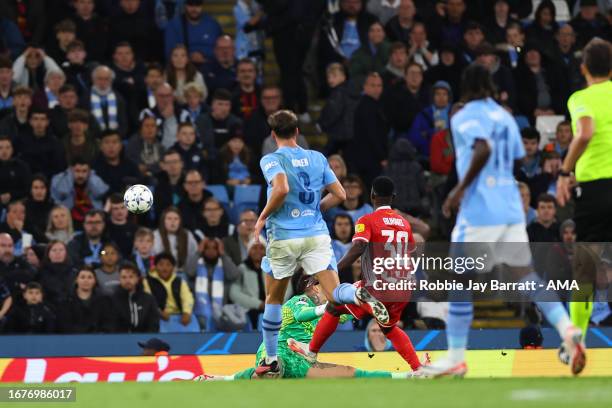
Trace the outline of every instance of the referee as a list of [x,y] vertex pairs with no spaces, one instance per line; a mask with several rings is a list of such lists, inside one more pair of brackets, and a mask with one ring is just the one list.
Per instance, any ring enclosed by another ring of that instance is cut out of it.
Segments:
[[[612,82],[610,82],[612,66],[612,44],[596,37],[588,43],[584,49],[581,70],[587,81],[587,88],[573,93],[568,102],[568,109],[571,117],[574,136],[563,164],[557,184],[557,199],[560,206],[564,206],[570,198],[572,188],[576,186],[576,202],[574,218],[578,242],[601,243],[612,242]],[[579,291],[572,293],[572,301],[570,305],[570,313],[573,324],[582,329],[585,336],[591,313],[595,279],[605,245],[593,244],[577,245],[573,262],[575,277],[581,284]]]

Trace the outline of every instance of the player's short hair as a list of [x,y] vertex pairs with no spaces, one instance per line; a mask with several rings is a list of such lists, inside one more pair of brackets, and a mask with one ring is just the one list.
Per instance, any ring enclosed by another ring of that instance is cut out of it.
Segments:
[[542,202],[545,203],[552,203],[556,206],[557,202],[554,196],[548,193],[541,193],[537,198],[536,203],[536,207],[540,205],[538,204]]
[[289,139],[295,136],[297,132],[298,126],[298,120],[296,114],[289,110],[281,110],[270,115],[268,119],[268,123],[271,129],[276,135],[278,137],[282,139]]
[[583,51],[583,62],[590,74],[594,77],[608,77],[612,68],[612,44],[609,42],[597,37],[587,43]]
[[522,139],[535,140],[540,141],[540,134],[538,130],[532,127],[527,127],[521,130],[521,137]]
[[177,262],[175,258],[171,253],[167,252],[164,252],[157,254],[154,259],[154,265],[157,265],[160,261],[164,260],[168,260],[173,266],[176,266]]
[[145,227],[139,227],[136,231],[134,237],[135,239],[139,239],[145,237],[149,237],[154,240],[154,235],[153,231],[149,228]]
[[480,64],[474,63],[465,69],[462,75],[461,86],[461,100],[466,103],[473,100],[483,99],[496,96],[496,88],[493,82],[492,76],[489,70]]
[[384,198],[393,197],[395,193],[395,186],[391,178],[384,176],[376,177],[372,183],[372,192],[374,196]]

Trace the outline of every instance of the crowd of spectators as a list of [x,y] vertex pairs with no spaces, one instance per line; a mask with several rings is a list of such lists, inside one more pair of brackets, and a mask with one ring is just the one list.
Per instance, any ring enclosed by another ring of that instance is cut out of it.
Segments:
[[[390,176],[398,187],[395,207],[405,213],[420,236],[447,240],[452,222],[442,218],[439,206],[456,181],[449,124],[454,104],[460,100],[460,73],[468,64],[479,63],[491,70],[498,91],[497,100],[518,119],[527,156],[516,170],[532,242],[557,242],[559,251],[568,251],[575,238],[571,204],[559,208],[554,197],[555,181],[573,135],[565,104],[570,94],[585,85],[580,70],[581,48],[595,36],[611,40],[612,9],[606,0],[292,0],[239,0],[234,3],[235,36],[227,35],[214,17],[204,12],[206,0],[4,0],[0,5],[0,333],[62,333],[245,330],[257,328],[264,301],[264,276],[261,267],[266,242],[250,239],[266,188],[255,190],[254,205],[240,207],[231,203],[246,187],[263,185],[258,159],[276,149],[266,118],[283,107],[296,111],[303,126],[314,125],[328,137],[323,150],[348,194],[345,202],[325,215],[338,259],[348,250],[357,218],[373,210],[368,201],[369,184],[380,173]],[[147,184],[154,190],[155,209],[139,217],[128,213],[121,198],[125,187],[137,183]],[[270,36],[280,75],[278,84],[264,83],[264,37]],[[341,280],[351,282],[359,278],[358,264],[348,271],[340,271]],[[308,139],[300,134],[298,144],[308,148]],[[316,124],[310,115],[320,110]]]

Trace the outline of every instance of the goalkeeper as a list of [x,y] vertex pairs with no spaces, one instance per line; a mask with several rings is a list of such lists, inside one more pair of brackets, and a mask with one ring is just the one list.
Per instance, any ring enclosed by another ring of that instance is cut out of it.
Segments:
[[[293,338],[301,342],[309,343],[317,323],[323,314],[326,306],[325,298],[319,287],[318,283],[313,277],[303,276],[301,283],[305,287],[304,294],[295,296],[288,300],[282,307],[282,324],[279,332],[278,355],[282,369],[279,377],[286,378],[346,378],[357,377],[406,379],[412,377],[414,373],[408,372],[368,371],[352,367],[320,362],[310,363],[302,356],[290,350],[286,343],[288,339]],[[224,376],[203,374],[195,378],[196,381],[230,381],[242,379],[274,378],[267,375],[259,377],[255,374],[256,367],[252,367],[231,375]],[[265,347],[262,342],[257,352],[255,363],[262,360],[266,355]],[[343,323],[353,318],[349,315],[343,315],[340,322]]]

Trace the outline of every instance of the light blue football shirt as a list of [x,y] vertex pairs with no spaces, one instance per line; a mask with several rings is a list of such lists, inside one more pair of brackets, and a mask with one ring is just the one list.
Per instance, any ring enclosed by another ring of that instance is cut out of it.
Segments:
[[268,185],[267,193],[269,198],[272,188],[272,181],[277,174],[282,173],[286,174],[289,186],[289,192],[283,205],[267,219],[266,226],[268,237],[274,240],[279,240],[310,237],[329,233],[327,227],[320,210],[321,191],[324,187],[334,183],[337,179],[330,167],[325,156],[318,152],[297,147],[282,147],[274,152],[266,155],[260,161],[261,168]]
[[451,120],[451,128],[456,154],[456,164],[459,180],[465,177],[473,155],[473,146],[477,138],[485,140],[491,148],[491,154],[483,169],[466,191],[461,203],[457,221],[457,225],[474,226],[509,225],[525,222],[518,186],[513,174],[514,161],[523,157],[525,153],[518,127],[513,117],[491,98],[468,102]]

